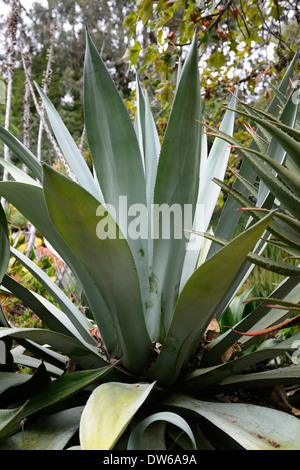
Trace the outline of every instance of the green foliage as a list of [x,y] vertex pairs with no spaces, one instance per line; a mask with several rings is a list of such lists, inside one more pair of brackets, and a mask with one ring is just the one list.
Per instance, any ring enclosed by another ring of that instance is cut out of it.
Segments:
[[[146,84],[151,83],[156,93],[156,98],[162,101],[162,107],[167,109],[174,95],[174,86],[170,86],[168,95],[160,95],[159,88],[166,87],[170,81],[172,85],[178,69],[186,54],[186,48],[191,42],[195,30],[197,31],[203,74],[201,82],[211,119],[220,119],[219,108],[223,101],[228,87],[233,87],[240,82],[244,88],[244,95],[260,93],[260,98],[268,104],[268,88],[263,97],[256,86],[261,83],[260,72],[276,78],[279,84],[280,76],[296,51],[295,40],[299,26],[289,15],[290,3],[270,1],[263,9],[259,4],[244,0],[239,2],[187,1],[178,0],[173,2],[165,1],[152,2],[144,1],[135,1],[131,10],[124,23],[133,42],[139,38],[139,24],[143,24],[143,48],[140,52],[138,61],[136,52],[132,61],[129,47],[125,56],[131,65],[137,64]],[[264,47],[269,47],[274,53],[265,54]]]
[[[242,187],[254,188],[258,198],[249,213],[244,213],[246,226],[235,236],[240,213],[229,210],[231,199],[236,195],[249,206],[248,193],[231,190],[223,209],[227,218],[219,218],[215,235],[210,233],[214,211],[223,181],[230,153],[228,142],[233,143],[236,98],[232,97],[212,146],[208,149],[202,108],[198,60],[198,38],[195,34],[178,81],[167,127],[161,141],[152,116],[148,96],[137,79],[137,115],[133,126],[125,106],[90,36],[87,31],[84,84],[85,122],[94,173],[89,167],[49,98],[38,88],[55,136],[74,174],[73,180],[46,164],[37,162],[35,156],[8,133],[1,131],[1,135],[14,153],[31,171],[30,176],[9,166],[14,180],[0,183],[0,194],[28,219],[66,264],[79,283],[89,308],[87,317],[39,266],[10,245],[5,217],[1,216],[0,241],[4,248],[0,253],[2,290],[26,302],[48,328],[13,328],[0,310],[0,338],[7,346],[9,360],[0,371],[0,439],[2,448],[68,448],[68,440],[79,428],[79,440],[74,444],[82,449],[137,449],[145,447],[151,424],[162,431],[154,440],[158,449],[224,448],[224,443],[218,439],[218,429],[227,435],[227,448],[262,449],[299,449],[299,419],[279,409],[270,409],[267,403],[223,403],[224,394],[230,394],[239,402],[240,392],[274,385],[298,387],[300,367],[291,360],[297,352],[299,331],[284,339],[256,344],[256,339],[231,330],[221,333],[218,323],[229,307],[237,330],[252,332],[282,322],[299,302],[299,268],[265,259],[262,253],[269,230],[281,234],[287,248],[300,243],[296,216],[299,210],[298,198],[264,169],[250,145],[242,149],[247,158],[256,161],[254,176],[246,166]],[[284,280],[271,294],[283,308],[259,306],[246,316],[233,303],[255,264],[285,276]],[[277,163],[283,158],[283,147],[288,144],[293,156],[298,146],[282,136],[271,107],[265,126],[270,140],[266,154]],[[178,227],[169,224],[169,234],[165,237],[163,216],[150,218],[153,203],[191,209],[191,218]],[[37,279],[53,298],[55,303],[16,281],[7,271],[10,256],[14,257]],[[298,105],[288,98],[280,115],[282,125],[295,126]],[[17,364],[33,367],[36,373],[28,378],[14,373]],[[289,367],[272,369],[271,360],[287,355]],[[290,65],[279,91],[285,96],[294,64]],[[68,410],[73,410],[76,418],[67,425],[60,425]],[[285,211],[274,212],[273,205],[282,198]],[[52,423],[50,430],[40,427],[44,416]],[[146,209],[146,216],[135,219],[137,207]],[[146,21],[151,4],[143,1]],[[145,237],[141,236],[142,224],[148,222]],[[124,195],[127,199],[129,214],[122,205]],[[25,445],[21,437],[25,417]],[[77,406],[84,407],[81,419]],[[293,412],[287,401],[285,411]],[[176,440],[183,430],[185,438]],[[12,348],[11,339],[20,345]],[[277,112],[277,100],[271,104]],[[259,174],[258,189],[254,184]]]

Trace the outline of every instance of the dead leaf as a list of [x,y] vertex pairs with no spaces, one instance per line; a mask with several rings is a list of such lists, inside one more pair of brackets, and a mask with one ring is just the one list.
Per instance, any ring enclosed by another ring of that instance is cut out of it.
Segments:
[[154,341],[152,344],[154,349],[157,354],[159,354],[161,350],[162,346],[162,344],[158,342]]
[[215,339],[220,335],[220,328],[217,320],[215,314],[214,316],[207,327],[205,332],[204,334],[204,338],[206,341],[210,342]]
[[269,89],[265,89],[264,92],[264,97],[269,100],[271,101],[273,96],[272,92],[273,91]]
[[101,343],[101,339],[99,335],[99,331],[97,326],[88,330],[90,331],[90,332],[92,336],[96,339],[98,343]]
[[66,363],[66,368],[67,372],[66,373],[68,374],[74,372],[75,372],[76,368],[76,364],[72,359],[68,359]]
[[291,412],[296,416],[300,416],[300,410],[296,408],[292,407]]
[[239,343],[237,342],[236,342],[226,351],[225,352],[221,357],[221,359],[223,363],[228,362],[230,358],[231,358],[233,354],[238,353],[242,351],[242,349]]

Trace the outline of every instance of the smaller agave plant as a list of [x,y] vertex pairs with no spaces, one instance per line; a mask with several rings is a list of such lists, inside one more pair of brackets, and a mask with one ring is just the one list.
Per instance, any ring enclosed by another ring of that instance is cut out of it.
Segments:
[[[0,440],[2,449],[56,449],[73,448],[85,450],[126,449],[300,449],[300,424],[287,402],[287,412],[240,401],[224,403],[224,395],[237,397],[237,391],[276,385],[299,386],[300,364],[256,372],[251,368],[271,359],[298,352],[300,332],[282,341],[274,339],[257,343],[255,332],[262,333],[290,316],[300,300],[299,267],[275,263],[261,256],[266,243],[284,243],[286,249],[299,250],[299,193],[293,195],[265,165],[275,162],[273,168],[283,179],[282,161],[296,162],[280,138],[282,132],[292,138],[299,156],[297,132],[293,130],[297,117],[297,104],[285,96],[295,60],[291,64],[267,115],[249,107],[251,114],[267,133],[266,138],[254,136],[264,147],[263,158],[256,148],[244,148],[232,138],[237,100],[233,96],[209,154],[207,150],[207,134],[202,123],[201,96],[196,35],[178,77],[178,85],[167,128],[161,146],[146,94],[137,81],[137,117],[133,126],[124,104],[87,31],[84,77],[85,126],[94,169],[91,173],[74,141],[48,98],[38,86],[53,132],[74,175],[73,179],[38,161],[31,151],[1,127],[0,138],[30,171],[29,176],[13,164],[2,161],[13,177],[12,181],[0,183],[0,194],[20,211],[39,231],[58,256],[64,261],[80,283],[86,308],[84,315],[37,265],[9,244],[8,230],[4,213],[0,211],[1,272],[1,292],[18,297],[42,319],[48,328],[12,328],[0,310],[0,338],[5,347],[6,359],[0,369]],[[219,323],[228,306],[232,308],[241,287],[256,263],[286,276],[272,294],[277,304],[267,308],[264,301],[247,316],[237,316],[233,328],[220,335]],[[23,286],[5,273],[10,257],[16,258],[43,284],[54,299],[55,304]],[[230,152],[229,144],[238,148],[245,158],[237,183],[242,189],[225,187],[223,181]],[[215,233],[211,233],[211,220],[221,186],[230,192]],[[232,209],[236,201],[249,212],[247,225],[240,235],[233,237],[241,213]],[[180,224],[168,224],[168,236],[164,236],[165,217],[185,212],[190,215]],[[36,372],[32,375],[17,374],[14,369],[21,364],[29,365]],[[257,204],[250,207],[248,193],[257,197]],[[278,98],[283,100],[283,109],[277,119]],[[260,180],[258,190],[254,183],[258,175]]]

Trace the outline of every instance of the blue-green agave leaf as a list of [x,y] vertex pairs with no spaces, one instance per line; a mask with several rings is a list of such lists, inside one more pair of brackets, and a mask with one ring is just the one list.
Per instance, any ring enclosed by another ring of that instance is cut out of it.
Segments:
[[[172,318],[174,307],[178,294],[186,246],[186,238],[181,230],[183,222],[179,221],[179,227],[170,223],[170,234],[163,234],[163,218],[172,212],[174,204],[184,215],[184,205],[190,206],[193,217],[196,206],[199,182],[200,160],[201,127],[197,121],[201,121],[201,106],[200,83],[198,69],[198,60],[197,37],[195,36],[184,65],[162,145],[158,166],[154,195],[154,202],[157,212],[164,207],[166,212],[160,212],[156,218],[153,214],[153,259],[151,279],[151,292],[149,306],[147,313],[147,325],[152,339],[162,341],[165,335]],[[191,216],[188,224],[187,228],[191,228],[193,221]]]
[[175,309],[173,318],[161,351],[155,363],[149,370],[149,377],[155,378],[159,383],[169,387],[176,381],[182,370],[194,353],[205,330],[216,310],[223,300],[235,279],[247,256],[270,222],[272,215],[268,215],[260,221],[234,239],[199,267],[189,279],[181,293]]
[[[112,218],[108,222],[115,230],[115,237],[111,236],[100,239],[97,228],[99,222],[96,215],[100,203],[91,195],[77,184],[44,164],[44,190],[45,198],[50,217],[55,227],[86,270],[101,294],[110,313],[122,353],[122,363],[134,371],[139,371],[144,366],[150,351],[151,343],[146,329],[139,283],[132,254],[126,241]],[[101,334],[101,323],[98,327]]]

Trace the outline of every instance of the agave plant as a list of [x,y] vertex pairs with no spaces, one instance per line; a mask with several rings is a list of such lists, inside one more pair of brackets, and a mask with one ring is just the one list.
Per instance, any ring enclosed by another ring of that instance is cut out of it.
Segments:
[[[184,449],[228,448],[263,449],[299,449],[300,421],[289,413],[253,404],[221,402],[221,395],[239,390],[270,386],[299,384],[300,365],[254,373],[243,373],[257,364],[296,350],[300,332],[282,342],[265,342],[249,351],[255,340],[244,337],[230,330],[219,336],[218,321],[239,290],[255,263],[283,272],[287,277],[274,294],[287,302],[299,302],[298,267],[278,266],[261,256],[261,238],[275,221],[273,210],[253,223],[251,212],[248,226],[238,237],[226,236],[226,230],[237,225],[237,213],[233,211],[217,235],[227,242],[221,247],[215,243],[210,247],[195,232],[208,232],[220,189],[211,178],[223,181],[230,150],[224,135],[233,136],[236,100],[233,96],[209,155],[202,120],[196,35],[178,79],[177,90],[163,141],[160,145],[147,94],[137,82],[137,117],[134,125],[87,31],[84,77],[85,126],[93,163],[93,173],[89,170],[79,150],[49,99],[38,86],[53,132],[74,175],[73,180],[45,164],[40,164],[34,155],[8,132],[0,127],[0,138],[30,170],[30,176],[3,160],[15,180],[0,183],[0,194],[20,211],[40,232],[79,280],[87,305],[87,314],[83,314],[36,264],[9,245],[4,211],[0,212],[1,271],[2,291],[21,299],[45,322],[47,328],[12,328],[1,311],[0,339],[5,344],[6,358],[0,372],[0,436],[2,449],[28,448],[41,449],[79,448],[84,449],[166,449],[171,443]],[[10,256],[17,258],[46,288],[56,301],[55,305],[21,285],[5,273]],[[256,330],[263,318],[268,327],[278,320],[278,311],[272,308],[266,316],[262,305],[237,324],[243,331]],[[171,209],[189,213],[180,226],[170,223],[168,237],[164,236],[164,215]],[[36,371],[33,375],[15,374],[15,364],[26,364]],[[294,64],[291,64],[279,91],[284,95]],[[79,428],[79,439],[72,440]],[[12,339],[19,345],[11,347]]]

